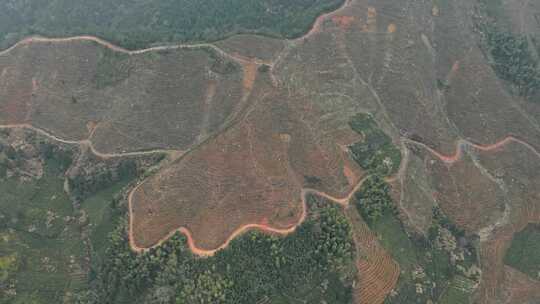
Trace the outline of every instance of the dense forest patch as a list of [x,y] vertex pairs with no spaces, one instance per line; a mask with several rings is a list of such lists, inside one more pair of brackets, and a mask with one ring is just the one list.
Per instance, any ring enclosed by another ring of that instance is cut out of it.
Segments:
[[510,247],[507,252],[504,259],[504,263],[526,274],[535,279],[540,280],[540,225],[536,224],[529,224],[526,228],[514,235]]
[[489,52],[493,59],[492,65],[498,76],[502,79],[512,83],[517,93],[521,96],[527,97],[534,96],[540,92],[540,68],[530,49],[531,47],[526,37],[492,28],[486,31],[487,35],[487,43],[489,48]]
[[478,16],[475,21],[477,28],[481,35],[481,40],[483,48],[490,59],[491,64],[498,77],[508,82],[511,86],[513,93],[527,98],[532,101],[537,101],[540,93],[540,72],[539,59],[535,57],[533,50],[537,47],[534,43],[534,38],[507,30],[509,22],[504,14],[504,10],[500,0],[480,0],[477,8]]
[[132,0],[109,1],[105,0],[86,1],[82,0],[57,0],[51,1],[32,0],[28,1],[0,1],[0,48],[5,48],[26,36],[35,34],[53,37],[61,37],[79,35],[95,35],[131,49],[146,47],[156,43],[187,42],[217,40],[235,33],[257,33],[285,38],[291,38],[299,36],[306,32],[318,16],[324,12],[333,10],[343,3],[343,0],[302,0],[298,1],[278,0],[213,0],[209,1],[183,0],[136,1]]

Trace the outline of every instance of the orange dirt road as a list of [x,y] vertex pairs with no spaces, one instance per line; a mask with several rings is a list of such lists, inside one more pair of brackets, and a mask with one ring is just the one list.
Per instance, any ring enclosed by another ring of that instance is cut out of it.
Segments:
[[207,250],[196,247],[195,243],[190,231],[184,227],[181,227],[171,232],[157,243],[150,247],[140,247],[135,244],[133,234],[133,218],[132,197],[139,186],[135,187],[130,193],[128,197],[128,202],[130,215],[129,232],[129,241],[132,249],[137,252],[142,252],[159,246],[177,232],[183,233],[187,238],[189,249],[195,254],[201,256],[212,256],[218,251],[227,247],[232,240],[242,234],[251,229],[258,229],[265,232],[286,235],[294,232],[299,225],[305,220],[307,213],[307,208],[306,199],[307,195],[312,194],[320,196],[330,200],[345,207],[348,206],[349,201],[362,184],[365,178],[358,183],[350,193],[350,194],[343,198],[336,198],[316,190],[304,188],[301,193],[302,199],[302,213],[299,219],[298,223],[288,228],[282,229],[274,228],[266,224],[247,224],[234,231],[224,243],[215,249]]
[[457,161],[461,158],[463,153],[463,149],[468,146],[472,147],[481,151],[489,151],[498,149],[507,144],[512,142],[520,144],[526,147],[536,155],[540,158],[540,153],[536,149],[526,142],[512,136],[507,136],[507,137],[493,144],[485,145],[476,144],[466,140],[462,139],[458,141],[456,147],[456,151],[454,155],[444,155],[422,143],[409,139],[405,139],[405,141],[413,144],[421,146],[429,151],[438,158],[442,161],[448,164],[451,164]]
[[[230,241],[245,232],[251,229],[258,229],[264,232],[286,235],[295,231],[298,226],[302,224],[305,219],[307,213],[306,196],[309,194],[317,195],[330,200],[345,207],[349,206],[351,200],[354,195],[362,185],[366,178],[362,178],[348,195],[342,198],[337,198],[317,190],[305,188],[302,191],[301,199],[302,203],[302,213],[298,222],[294,225],[285,229],[274,228],[268,225],[262,224],[248,224],[237,229],[222,245],[215,249],[207,250],[196,247],[195,243],[189,230],[183,227],[181,227],[171,232],[157,243],[150,247],[138,247],[134,242],[132,224],[132,196],[137,187],[132,190],[128,198],[130,214],[130,222],[129,235],[130,245],[133,250],[137,252],[141,252],[158,246],[177,232],[180,232],[186,235],[190,250],[195,254],[201,256],[211,256],[220,250],[226,248]],[[440,153],[424,144],[408,139],[403,139],[404,141],[421,146],[429,151],[443,162],[451,164],[459,160],[462,156],[464,147],[469,146],[482,151],[488,151],[495,150],[509,143],[515,143],[523,145],[532,151],[540,158],[540,153],[533,147],[529,144],[512,136],[509,136],[493,144],[485,145],[474,144],[466,140],[459,140],[456,145],[456,154],[448,156]],[[387,181],[391,182],[403,177],[403,171],[407,169],[406,159],[405,157],[398,173],[394,176],[388,177]]]

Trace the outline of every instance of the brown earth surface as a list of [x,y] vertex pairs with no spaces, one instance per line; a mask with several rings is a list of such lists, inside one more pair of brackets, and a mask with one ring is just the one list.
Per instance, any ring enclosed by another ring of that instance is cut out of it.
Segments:
[[[456,224],[472,234],[478,232],[483,228],[488,226],[499,218],[504,214],[506,198],[506,193],[500,188],[497,180],[475,163],[474,157],[467,153],[458,159],[451,163],[445,162],[437,158],[430,158],[425,159],[427,172],[431,181],[431,187],[434,200],[441,208],[446,215]],[[472,148],[470,154],[475,153]]]
[[[249,92],[253,68],[243,68],[246,64],[207,46],[164,49],[144,52],[129,52],[86,38],[72,39],[46,40],[37,38],[20,44],[0,54],[0,70],[2,74],[0,81],[0,124],[29,124],[67,140],[91,139],[97,150],[104,153],[128,152],[155,149],[187,149],[201,141],[199,134],[204,131],[210,134],[219,130],[232,117],[244,98]],[[208,87],[214,87],[212,98],[207,100]],[[242,87],[242,78],[247,86]],[[88,130],[87,125],[94,125]]]
[[[335,196],[346,196],[354,186],[343,172],[346,154],[339,153],[339,146],[327,146],[312,135],[309,123],[298,119],[299,114],[292,103],[287,104],[287,98],[273,90],[268,77],[261,76],[256,83],[249,101],[250,106],[242,121],[187,154],[174,164],[148,179],[134,191],[132,198],[132,224],[134,243],[139,247],[149,247],[180,226],[190,231],[196,242],[198,248],[209,250],[219,247],[239,228],[252,223],[262,223],[280,229],[295,226],[302,211],[300,203],[302,187],[313,186]],[[315,176],[317,180],[313,185],[306,181],[306,176]],[[349,134],[343,134],[343,140],[351,140]],[[339,134],[333,134],[334,140],[339,140]],[[347,166],[354,165],[348,161]]]

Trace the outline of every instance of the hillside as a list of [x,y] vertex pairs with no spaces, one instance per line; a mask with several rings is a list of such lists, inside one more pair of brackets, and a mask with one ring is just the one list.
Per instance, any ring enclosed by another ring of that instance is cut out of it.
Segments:
[[[442,303],[537,303],[540,299],[538,227],[540,214],[540,5],[534,1],[508,0],[434,0],[262,1],[206,3],[157,1],[121,1],[109,7],[103,2],[40,3],[34,0],[4,2],[13,11],[0,27],[5,46],[0,53],[0,189],[5,194],[0,201],[0,303]],[[62,9],[67,19],[49,13]],[[37,5],[43,15],[27,11]]]

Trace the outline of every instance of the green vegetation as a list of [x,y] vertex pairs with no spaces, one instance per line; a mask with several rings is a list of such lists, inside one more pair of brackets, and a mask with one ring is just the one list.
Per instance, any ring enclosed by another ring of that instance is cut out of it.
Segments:
[[532,50],[535,46],[529,44],[527,36],[522,35],[510,32],[506,30],[505,19],[502,5],[499,0],[484,0],[479,2],[479,11],[485,18],[479,18],[476,23],[478,29],[482,34],[484,48],[491,58],[491,64],[494,70],[500,78],[511,84],[515,94],[528,98],[533,101],[538,99],[529,97],[537,97],[540,92],[540,68],[538,60],[533,54]]
[[390,137],[381,130],[371,114],[359,113],[354,116],[349,123],[351,128],[356,132],[360,134],[364,137],[363,141],[354,144],[350,146],[350,150],[354,158],[362,168],[385,175],[389,175],[398,171],[401,160],[401,155],[400,150],[395,147]]
[[252,232],[232,241],[228,247],[209,258],[195,258],[187,247],[185,237],[178,233],[160,246],[142,254],[136,254],[129,249],[126,237],[126,222],[122,220],[110,239],[111,244],[99,269],[92,289],[80,294],[80,303],[260,303],[317,303],[351,303],[351,286],[355,273],[355,269],[353,261],[354,251],[349,224],[338,207],[312,197],[309,200],[310,212],[308,218],[295,233],[285,237],[270,236],[259,232]]
[[470,303],[471,299],[471,295],[474,291],[477,282],[460,275],[456,275],[442,295],[438,302],[440,304],[453,304]]
[[[59,303],[67,290],[75,290],[84,287],[84,277],[81,278],[84,253],[78,224],[73,216],[74,211],[70,200],[63,190],[63,180],[60,174],[66,167],[64,161],[69,153],[46,145],[45,154],[44,172],[42,178],[25,180],[15,176],[0,181],[0,218],[0,288],[0,303]],[[15,157],[21,165],[25,161],[21,151],[14,151]]]
[[390,188],[381,177],[372,176],[368,178],[362,187],[356,195],[356,206],[372,230],[378,235],[380,243],[392,256],[400,266],[401,274],[396,289],[396,294],[389,296],[384,302],[389,304],[394,303],[426,303],[430,300],[436,303],[469,303],[469,299],[479,280],[479,270],[477,264],[475,247],[470,239],[466,238],[463,232],[453,225],[445,215],[438,209],[434,209],[434,219],[428,237],[417,235],[409,235],[398,216],[389,193]]
[[364,182],[360,190],[356,195],[358,206],[362,206],[359,210],[363,218],[370,223],[374,223],[385,214],[394,213],[396,210],[395,206],[390,195],[390,187],[380,175],[370,175]]
[[16,272],[18,269],[19,259],[17,253],[11,253],[13,254],[2,256],[0,256],[0,284],[6,282],[12,273]]
[[[84,291],[89,288],[88,272],[89,268],[88,261],[96,262],[99,255],[107,244],[106,237],[114,228],[114,224],[122,213],[115,212],[117,200],[112,200],[127,182],[135,178],[131,164],[122,163],[116,168],[118,176],[123,178],[111,182],[95,193],[86,193],[86,198],[80,202],[81,208],[74,204],[64,190],[64,174],[71,163],[72,151],[64,147],[59,147],[29,136],[25,139],[39,153],[33,154],[33,148],[18,149],[8,145],[0,144],[0,153],[5,159],[10,175],[0,179],[0,254],[0,304],[33,303],[74,303],[73,293]],[[43,164],[43,175],[29,176],[41,172],[35,164]]]
[[93,171],[90,176],[81,174],[69,177],[68,181],[72,196],[73,196],[80,200],[85,199],[89,196],[108,188],[115,183],[121,183],[127,180],[132,180],[139,174],[136,162],[132,159],[127,158],[122,160],[115,165],[111,165],[107,168],[101,168]]
[[540,225],[536,224],[529,224],[526,228],[521,231],[516,233],[513,237],[510,247],[507,252],[504,259],[504,263],[530,276],[531,278],[539,280],[540,278]]
[[218,40],[235,33],[257,33],[274,36],[290,38],[300,36],[308,30],[317,17],[324,12],[336,9],[344,0],[208,0],[204,1],[192,0],[120,0],[116,1],[98,0],[89,1],[79,0],[27,0],[0,1],[0,48],[5,48],[25,36],[35,34],[54,37],[80,35],[96,35],[131,49],[145,47],[157,43]]
[[527,38],[523,36],[493,29],[487,31],[487,43],[489,47],[489,51],[493,59],[492,65],[498,76],[514,85],[519,95],[524,96],[533,96],[540,91],[540,68],[537,61],[532,54]]

